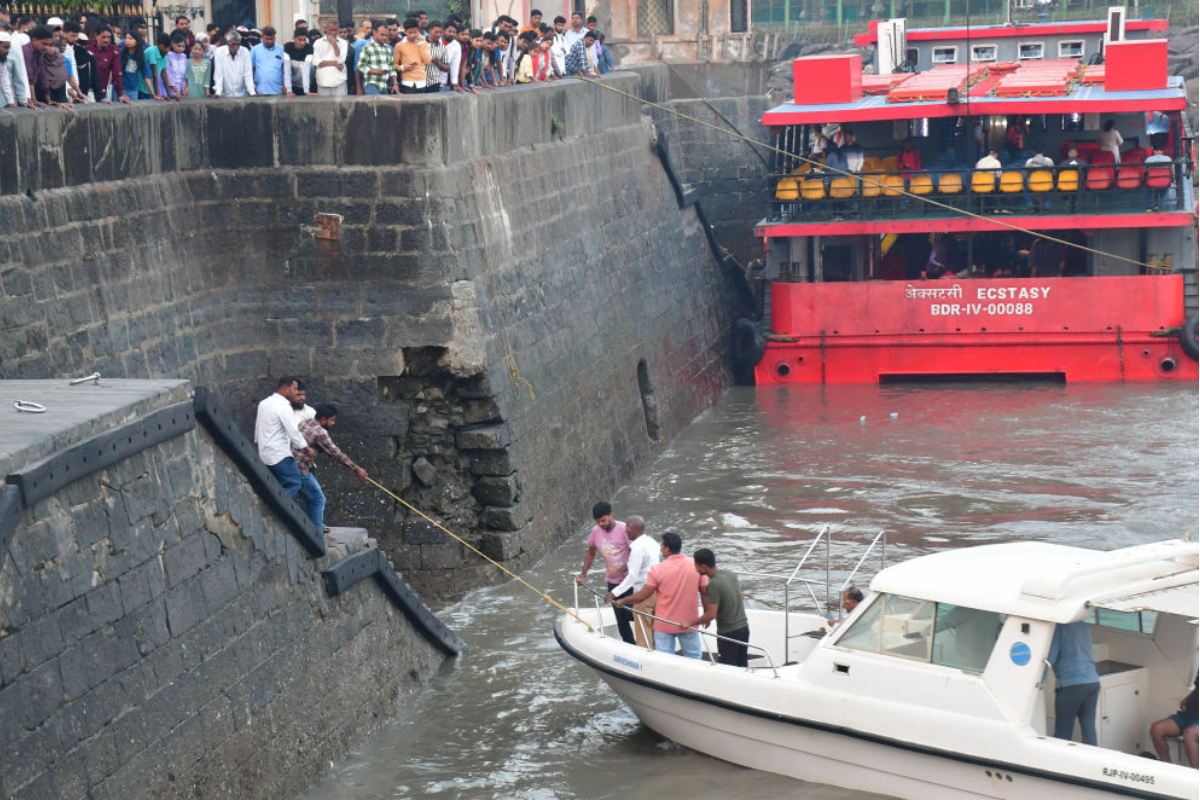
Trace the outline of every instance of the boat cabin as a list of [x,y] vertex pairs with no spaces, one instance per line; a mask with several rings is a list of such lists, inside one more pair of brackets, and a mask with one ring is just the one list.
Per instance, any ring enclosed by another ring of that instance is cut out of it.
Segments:
[[[941,552],[885,569],[872,582],[870,596],[838,627],[831,645],[815,649],[803,663],[803,677],[844,691],[878,697],[879,701],[919,704],[933,714],[969,715],[980,721],[983,736],[989,723],[1030,727],[1043,738],[1054,732],[1054,675],[1045,662],[1057,624],[1083,621],[1092,627],[1093,655],[1102,685],[1097,718],[1099,747],[1136,755],[1152,749],[1148,731],[1153,722],[1177,711],[1179,700],[1190,691],[1197,669],[1197,619],[1200,615],[1197,576],[1200,548],[1194,542],[1170,541],[1105,552],[1034,542],[985,546]],[[1177,752],[1175,763],[1186,763]]]

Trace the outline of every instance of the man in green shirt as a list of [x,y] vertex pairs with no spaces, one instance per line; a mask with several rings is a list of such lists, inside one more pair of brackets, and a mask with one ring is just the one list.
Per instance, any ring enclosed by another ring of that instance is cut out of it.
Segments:
[[737,642],[748,642],[750,633],[737,575],[729,569],[717,570],[715,557],[711,550],[706,548],[697,551],[693,557],[697,573],[708,578],[705,613],[684,627],[692,628],[706,625],[715,618],[717,623],[718,645],[719,663],[728,665],[748,667],[747,646]]

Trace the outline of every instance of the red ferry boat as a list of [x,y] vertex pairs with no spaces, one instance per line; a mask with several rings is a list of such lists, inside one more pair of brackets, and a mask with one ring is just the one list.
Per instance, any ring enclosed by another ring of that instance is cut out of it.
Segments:
[[1168,76],[1164,20],[1125,21],[1123,9],[1112,9],[1109,21],[907,30],[903,19],[874,22],[855,44],[876,46],[875,74],[864,75],[859,54],[825,55],[794,60],[795,100],[763,115],[776,147],[772,213],[755,227],[765,246],[761,299],[766,348],[749,325],[735,331],[735,351],[759,383],[859,383],[980,376],[1021,376],[1066,381],[1198,380],[1194,286],[1197,250],[1192,143],[1183,78]]

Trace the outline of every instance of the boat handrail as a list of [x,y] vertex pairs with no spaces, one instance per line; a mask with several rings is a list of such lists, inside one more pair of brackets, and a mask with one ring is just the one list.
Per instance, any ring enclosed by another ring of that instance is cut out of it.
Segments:
[[881,530],[866,549],[850,573],[840,586],[839,595],[848,587],[851,585],[852,580],[877,544],[882,541],[880,552],[880,571],[884,568],[886,553],[886,530]]
[[[768,650],[764,647],[728,637],[698,628],[691,628],[690,630],[705,636],[711,637],[719,641],[726,641],[758,651],[762,652],[775,678],[780,677]],[[575,583],[575,594],[576,600],[575,607],[578,608],[578,588],[581,586],[592,594],[596,605],[597,613],[599,620],[599,600],[605,598],[606,594],[600,592],[586,583],[582,585]],[[679,622],[661,617],[629,607],[628,608],[633,614],[680,627],[682,627]],[[713,660],[713,651],[709,649],[708,654],[710,663],[718,663]],[[602,626],[597,625],[600,635],[605,636]],[[651,645],[645,649],[652,651],[657,649]],[[752,668],[746,667],[747,671]]]

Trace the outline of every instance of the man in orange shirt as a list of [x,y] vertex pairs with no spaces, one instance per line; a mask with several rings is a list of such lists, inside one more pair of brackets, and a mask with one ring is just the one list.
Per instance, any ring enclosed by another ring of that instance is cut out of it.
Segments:
[[[677,644],[685,657],[699,659],[703,656],[699,632],[676,623],[697,618],[708,579],[697,572],[693,560],[681,554],[682,541],[677,534],[669,532],[662,535],[662,553],[664,560],[651,568],[643,588],[634,594],[614,603],[619,607],[644,601],[657,591],[658,595],[656,603],[654,629],[656,651],[675,653]],[[707,607],[706,597],[703,604]],[[669,623],[662,619],[674,621]]]
[[422,37],[418,20],[414,18],[408,18],[403,23],[404,37],[394,48],[394,62],[400,78],[400,94],[425,93],[427,76],[426,67],[431,61],[431,54],[428,44]]
[[541,30],[542,12],[534,8],[530,14],[530,20],[528,24],[521,27],[519,33],[523,33],[527,31],[532,31],[539,35]]

